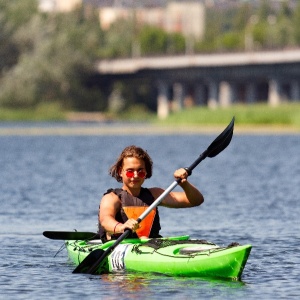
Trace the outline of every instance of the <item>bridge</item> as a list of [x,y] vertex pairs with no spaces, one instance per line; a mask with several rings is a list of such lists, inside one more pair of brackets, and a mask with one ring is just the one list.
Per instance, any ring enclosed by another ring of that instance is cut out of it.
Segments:
[[170,110],[180,110],[183,106],[204,105],[213,108],[220,106],[225,107],[235,103],[249,103],[266,102],[274,106],[286,101],[300,101],[300,49],[292,50],[257,52],[174,56],[164,57],[140,58],[105,60],[99,61],[96,65],[97,80],[108,86],[112,86],[116,80],[127,81],[135,88],[142,80],[147,82],[155,91],[158,117],[164,118],[168,115]]

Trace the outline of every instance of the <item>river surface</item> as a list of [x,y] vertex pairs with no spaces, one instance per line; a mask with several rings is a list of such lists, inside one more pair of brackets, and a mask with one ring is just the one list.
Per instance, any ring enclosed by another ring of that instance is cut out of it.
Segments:
[[[206,201],[199,207],[190,209],[160,209],[163,237],[188,234],[193,238],[205,239],[225,246],[233,242],[253,245],[252,251],[240,281],[235,281],[189,278],[175,278],[157,275],[131,274],[95,276],[71,273],[74,267],[68,260],[62,241],[46,239],[41,233],[46,230],[61,230],[96,231],[98,205],[102,194],[109,188],[120,186],[108,174],[108,169],[125,146],[135,144],[147,149],[154,162],[153,177],[145,182],[145,187],[159,186],[166,189],[173,181],[172,175],[175,169],[188,166],[208,147],[218,134],[173,133],[169,134],[116,134],[80,134],[47,132],[47,134],[38,133],[18,134],[14,132],[0,135],[0,164],[1,168],[0,187],[0,241],[1,245],[0,284],[1,294],[6,299],[211,299],[299,299],[300,295],[300,204],[300,135],[250,135],[235,134],[230,145],[216,157],[205,159],[193,172],[190,181],[201,189]],[[15,128],[20,125],[2,123],[0,129]],[[53,123],[32,124],[53,129]],[[64,124],[65,128],[77,126]]]

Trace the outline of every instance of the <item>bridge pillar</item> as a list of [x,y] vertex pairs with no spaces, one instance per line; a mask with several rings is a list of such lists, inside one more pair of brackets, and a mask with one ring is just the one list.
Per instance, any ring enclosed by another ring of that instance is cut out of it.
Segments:
[[211,108],[216,108],[218,105],[218,86],[217,82],[213,81],[210,81],[208,85],[208,107]]
[[232,103],[239,102],[240,98],[239,100],[238,84],[236,82],[232,82],[230,83],[231,91],[231,99],[230,106]]
[[223,81],[220,83],[219,94],[219,102],[221,107],[226,107],[230,106],[233,101],[233,96],[234,94],[233,87],[230,83]]
[[300,101],[300,85],[298,80],[292,80],[291,83],[291,100],[294,101]]
[[203,84],[197,83],[196,82],[195,89],[195,104],[200,106],[205,105],[206,98],[205,91],[205,86]]
[[246,84],[246,90],[245,97],[246,103],[254,103],[256,98],[256,86],[253,82]]
[[174,85],[173,83],[173,107],[174,111],[178,111],[182,110],[183,106],[183,104],[185,96],[185,89],[183,84],[179,83],[175,83]]
[[268,103],[273,106],[275,106],[279,104],[281,99],[280,98],[280,85],[278,80],[277,79],[273,79],[269,81],[269,88]]
[[158,88],[157,107],[157,115],[159,119],[165,119],[169,114],[169,109],[168,90],[168,86],[166,82],[160,81],[158,84]]

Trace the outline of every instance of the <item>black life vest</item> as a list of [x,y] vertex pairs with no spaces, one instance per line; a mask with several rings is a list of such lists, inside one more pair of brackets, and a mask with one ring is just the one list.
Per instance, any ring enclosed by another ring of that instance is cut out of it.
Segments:
[[[146,210],[155,200],[149,189],[145,188],[142,188],[138,197],[133,196],[126,191],[122,189],[110,189],[103,195],[113,192],[118,196],[121,202],[121,209],[117,213],[115,217],[116,220],[121,223],[125,223],[128,219],[128,218],[132,218],[136,219],[140,216],[140,212]],[[159,213],[157,208],[156,208],[140,223],[142,232],[132,233],[127,238],[138,238],[137,233],[144,236],[147,231],[146,236],[153,238],[157,238],[162,236],[159,233],[161,228],[160,223]],[[106,232],[99,222],[98,224],[100,239],[105,242],[107,241]],[[111,238],[116,240],[120,234],[116,235],[112,235]]]

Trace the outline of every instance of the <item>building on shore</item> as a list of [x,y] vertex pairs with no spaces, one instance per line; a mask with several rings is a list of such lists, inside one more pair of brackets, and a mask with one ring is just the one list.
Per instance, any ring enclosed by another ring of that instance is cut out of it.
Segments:
[[69,12],[81,6],[82,4],[82,0],[39,0],[39,10],[45,12]]
[[99,16],[101,28],[105,30],[109,28],[113,23],[120,19],[131,19],[135,21],[137,25],[149,24],[161,28],[167,32],[172,33],[182,33],[185,37],[189,36],[198,40],[202,38],[204,34],[205,22],[205,7],[203,4],[196,1],[182,2],[177,2],[169,2],[164,6],[142,7],[134,7],[108,6],[99,8]]
[[39,0],[39,10],[46,12],[69,12],[80,6],[87,7],[93,5],[99,12],[99,19],[100,25],[103,30],[107,30],[115,22],[121,19],[132,20],[135,22],[136,26],[141,26],[147,24],[158,27],[170,33],[180,33],[187,37],[197,40],[199,40],[203,37],[205,28],[205,4],[196,0],[186,1],[152,1],[148,3],[147,1],[140,2],[132,1],[109,1],[65,0]]

